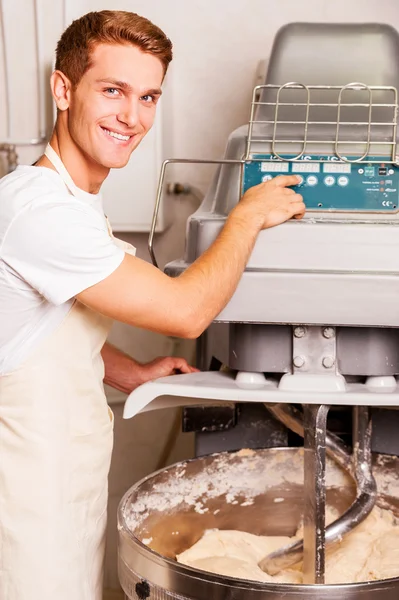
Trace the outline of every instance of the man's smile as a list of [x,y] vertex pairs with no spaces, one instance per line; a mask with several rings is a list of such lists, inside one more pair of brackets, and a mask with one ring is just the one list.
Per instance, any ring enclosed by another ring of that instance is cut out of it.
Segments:
[[100,126],[104,133],[111,137],[121,141],[127,142],[128,141],[134,136],[132,135],[128,135],[117,132],[106,128],[102,126]]

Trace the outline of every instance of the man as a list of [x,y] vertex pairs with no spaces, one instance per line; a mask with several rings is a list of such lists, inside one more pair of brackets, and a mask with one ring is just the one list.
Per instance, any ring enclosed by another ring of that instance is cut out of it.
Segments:
[[210,323],[232,296],[260,230],[304,214],[303,199],[285,186],[297,184],[297,177],[282,177],[249,190],[231,213],[219,238],[184,274],[174,280],[135,256],[132,247],[115,240],[103,213],[99,191],[111,168],[122,168],[152,125],[166,70],[172,57],[172,45],[164,33],[147,20],[132,13],[107,11],[88,14],[74,22],[64,33],[57,47],[56,69],[51,78],[51,89],[58,109],[56,125],[46,152],[34,166],[20,167],[0,182],[0,596],[3,600],[100,600],[102,593],[102,569],[107,498],[107,478],[113,441],[112,418],[103,390],[103,380],[127,392],[147,380],[173,373],[177,369],[187,373],[193,370],[183,359],[160,359],[142,366],[105,343],[112,318],[172,336],[196,338]]

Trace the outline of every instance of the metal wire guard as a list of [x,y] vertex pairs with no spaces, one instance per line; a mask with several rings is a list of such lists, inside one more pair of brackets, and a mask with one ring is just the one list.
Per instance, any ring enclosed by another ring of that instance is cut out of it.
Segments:
[[[398,90],[391,86],[371,86],[358,82],[353,82],[343,86],[307,85],[296,82],[290,82],[281,86],[269,84],[256,86],[253,91],[245,160],[257,160],[253,144],[266,143],[271,144],[273,154],[281,160],[292,161],[300,159],[306,151],[311,153],[313,144],[328,145],[325,154],[331,154],[331,139],[320,139],[318,134],[323,134],[328,127],[336,128],[333,141],[335,155],[342,162],[355,163],[364,161],[371,162],[380,162],[370,158],[374,145],[385,146],[389,149],[390,158],[385,162],[396,163],[398,105]],[[303,136],[295,139],[278,138],[279,126],[303,126]],[[342,120],[342,110],[346,108],[367,109],[368,120]],[[336,110],[336,120],[309,120],[311,109],[317,108]],[[358,129],[363,126],[367,129],[365,139],[355,140],[341,135],[342,128],[349,126]],[[299,107],[305,107],[305,119],[278,119],[282,106],[298,112]],[[281,102],[281,94],[285,91],[297,92],[300,88],[306,92],[306,101]],[[349,158],[341,154],[340,145],[357,146],[365,144],[365,149],[361,156]],[[367,92],[369,102],[343,102],[343,97],[346,92]],[[302,150],[293,157],[282,156],[276,148],[277,144],[286,145],[286,154],[292,153],[292,144],[302,144]],[[327,92],[337,97],[335,102],[312,101],[312,93]],[[275,111],[272,119],[255,118],[261,106]],[[392,120],[381,121],[373,120],[373,115],[377,109],[385,109]],[[275,92],[276,99],[266,101],[257,99],[264,94],[269,95]],[[373,94],[383,95],[387,102],[374,102]],[[271,135],[264,137],[258,133],[271,126]],[[376,128],[382,128],[385,132],[382,136]],[[312,127],[312,136],[309,134]]]

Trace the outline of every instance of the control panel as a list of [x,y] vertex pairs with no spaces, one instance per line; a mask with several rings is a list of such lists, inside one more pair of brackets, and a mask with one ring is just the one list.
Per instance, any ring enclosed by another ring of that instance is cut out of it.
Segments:
[[301,182],[293,189],[303,196],[307,209],[314,211],[382,212],[386,213],[399,211],[399,167],[385,162],[382,157],[371,157],[367,160],[356,163],[342,162],[336,156],[306,155],[295,161],[287,160],[294,157],[287,155],[285,161],[271,154],[264,155],[254,155],[255,160],[250,160],[244,165],[243,178],[243,192],[253,186],[279,175],[295,174],[301,178]]

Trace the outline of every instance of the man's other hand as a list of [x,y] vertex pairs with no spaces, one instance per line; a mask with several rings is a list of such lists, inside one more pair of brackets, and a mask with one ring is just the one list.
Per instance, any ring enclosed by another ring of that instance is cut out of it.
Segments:
[[138,373],[137,373],[140,383],[141,384],[158,378],[176,374],[179,373],[189,373],[198,372],[198,369],[189,365],[185,359],[177,357],[159,357],[149,362],[141,365]]

